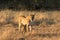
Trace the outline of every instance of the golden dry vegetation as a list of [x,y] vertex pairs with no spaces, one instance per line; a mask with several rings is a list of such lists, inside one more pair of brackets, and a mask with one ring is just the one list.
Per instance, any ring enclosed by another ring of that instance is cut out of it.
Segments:
[[[0,40],[60,40],[60,11],[38,11],[40,12],[36,11],[26,11],[28,10],[22,11],[16,11],[8,10],[9,9],[0,11]],[[33,23],[32,21],[30,25],[32,26],[32,32],[25,32],[23,35],[21,31],[20,33],[18,30],[18,18],[21,14],[22,15],[26,16],[30,14],[34,14],[35,15]]]

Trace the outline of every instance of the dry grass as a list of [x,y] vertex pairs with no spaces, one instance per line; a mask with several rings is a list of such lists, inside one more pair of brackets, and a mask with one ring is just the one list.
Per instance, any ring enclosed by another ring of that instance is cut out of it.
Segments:
[[[60,11],[50,11],[40,12],[42,11],[39,12],[35,11],[37,12],[33,11],[26,11],[28,10],[22,11],[18,11],[6,10],[2,10],[4,11],[0,11],[0,40],[60,40]],[[25,15],[26,16],[30,14],[34,14],[35,16],[34,21],[31,23],[32,27],[32,32],[27,32],[23,34],[20,32],[19,32],[17,28],[18,28],[18,21],[17,21],[19,16],[21,15]]]

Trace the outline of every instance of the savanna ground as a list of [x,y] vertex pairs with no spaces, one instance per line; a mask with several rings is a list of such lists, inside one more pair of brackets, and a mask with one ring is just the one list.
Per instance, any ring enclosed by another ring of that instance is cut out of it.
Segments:
[[[60,40],[60,11],[26,11],[28,10],[22,11],[16,11],[8,10],[9,9],[0,11],[0,40]],[[26,16],[30,14],[34,14],[35,15],[34,20],[31,24],[32,28],[32,32],[25,32],[23,35],[22,33],[18,31],[18,21],[17,21],[19,16],[21,15],[25,15]]]

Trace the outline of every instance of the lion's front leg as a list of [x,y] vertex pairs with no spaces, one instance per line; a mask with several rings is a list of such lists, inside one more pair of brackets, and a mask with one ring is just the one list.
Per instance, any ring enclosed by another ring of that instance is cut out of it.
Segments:
[[32,29],[32,28],[33,27],[29,26],[29,30],[31,33]]
[[26,25],[27,33],[28,31],[28,25]]
[[19,27],[18,28],[20,32],[21,30],[21,23],[19,23]]

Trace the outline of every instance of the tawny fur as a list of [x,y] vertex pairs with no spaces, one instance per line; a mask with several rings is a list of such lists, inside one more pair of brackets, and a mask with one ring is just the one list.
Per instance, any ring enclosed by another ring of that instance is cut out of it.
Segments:
[[30,31],[31,31],[31,26],[29,26],[29,24],[32,20],[32,15],[31,17],[30,15],[26,17],[20,16],[18,20],[19,26],[19,30],[21,30],[21,26],[22,24],[27,26],[26,27],[27,33],[28,31],[28,26]]

